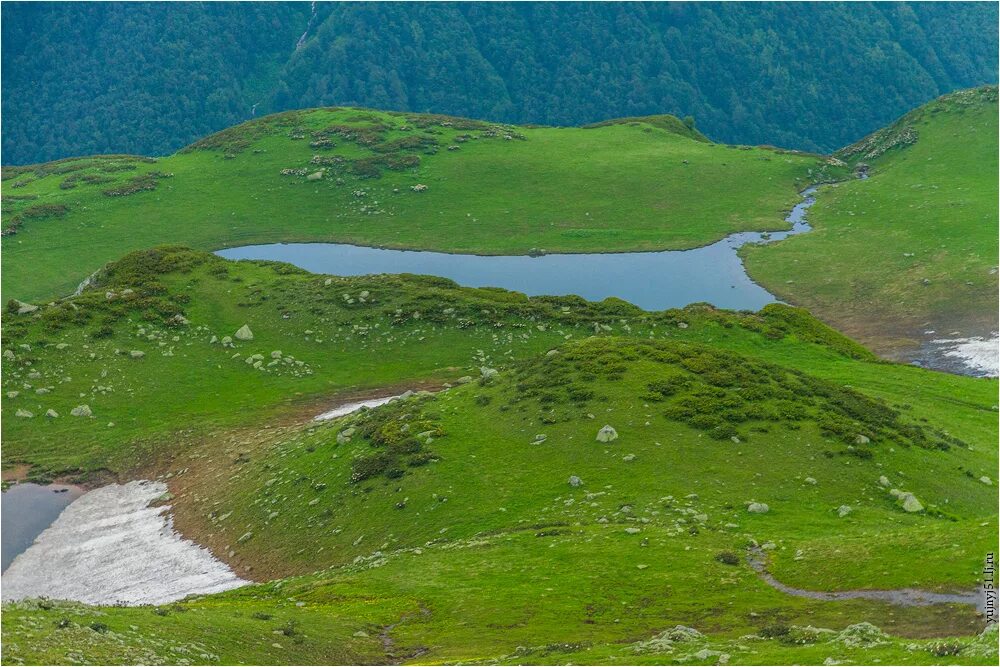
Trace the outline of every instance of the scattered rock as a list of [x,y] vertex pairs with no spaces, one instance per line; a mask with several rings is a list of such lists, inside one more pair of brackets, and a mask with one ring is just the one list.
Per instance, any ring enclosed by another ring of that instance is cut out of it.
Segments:
[[18,408],[16,411],[15,416],[21,418],[31,418],[35,415],[31,412],[22,408]]
[[597,442],[608,443],[618,439],[618,433],[611,425],[604,425],[598,432],[596,438]]
[[846,516],[852,512],[852,508],[847,505],[843,505],[838,508],[837,513],[838,511],[838,516],[842,518]]
[[833,641],[851,647],[869,648],[881,644],[887,643],[889,638],[876,626],[868,622],[862,622],[857,624],[851,625],[846,628],[836,635]]
[[992,485],[992,479],[987,476],[983,476],[979,478],[980,482],[987,485]]
[[879,485],[883,486],[884,487],[888,487],[890,486],[890,482],[887,477],[883,475],[884,476],[880,476],[878,481]]
[[134,359],[140,359],[145,356],[145,352],[138,350],[131,350],[129,353],[130,357]]
[[625,462],[631,462],[635,460],[636,459],[636,455],[631,453],[626,455],[621,459]]
[[39,310],[39,307],[36,305],[16,300],[15,301],[18,307],[17,314],[19,315],[28,314]]
[[811,477],[806,477],[803,482],[813,485],[817,484],[817,480],[815,478]]
[[59,417],[58,413],[54,410],[52,409],[48,409],[45,414],[47,418],[48,417],[51,418],[55,418]]
[[12,350],[4,350],[3,355],[4,360],[9,361],[14,361],[16,358],[15,354]]
[[574,475],[569,477],[568,484],[572,487],[580,487],[583,483],[580,477]]
[[94,416],[91,409],[88,404],[83,404],[75,407],[71,410],[70,415],[77,417],[89,417]]
[[755,502],[751,502],[747,507],[747,511],[751,513],[760,514],[764,514],[768,513],[770,508],[767,504],[763,503]]
[[854,443],[860,445],[870,444],[870,438],[862,434],[858,434],[855,438]]
[[[247,341],[252,340],[254,336],[251,330],[247,324],[244,324],[241,328],[237,330],[234,335],[235,339]],[[225,343],[225,338],[223,342]]]
[[902,507],[906,512],[913,513],[923,511],[924,507],[916,497],[911,493],[905,493],[901,499],[902,501]]

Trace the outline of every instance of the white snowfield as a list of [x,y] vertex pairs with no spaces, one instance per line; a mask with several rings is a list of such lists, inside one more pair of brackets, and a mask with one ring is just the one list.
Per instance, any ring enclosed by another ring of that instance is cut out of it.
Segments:
[[996,377],[1000,368],[1000,340],[995,334],[992,338],[978,337],[962,339],[939,339],[932,342],[944,348],[944,355],[959,360],[976,375],[990,377]]
[[189,595],[219,592],[248,584],[208,551],[189,540],[185,540],[174,530],[167,506],[148,507],[168,490],[164,483],[134,480],[124,485],[113,484],[88,492],[69,505],[48,529],[41,533],[32,546],[16,558],[2,576],[1,596],[4,601],[38,597],[78,601],[91,604],[161,604],[181,599]]
[[327,420],[346,415],[359,410],[364,407],[371,408],[386,404],[401,396],[397,395],[364,400],[350,403],[346,403],[326,412],[320,414],[314,417],[314,420]]

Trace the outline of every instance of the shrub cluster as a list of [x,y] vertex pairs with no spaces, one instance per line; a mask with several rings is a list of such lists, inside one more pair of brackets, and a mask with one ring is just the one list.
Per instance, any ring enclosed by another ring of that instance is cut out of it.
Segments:
[[375,410],[362,412],[353,424],[357,436],[364,438],[375,451],[353,460],[351,482],[356,483],[381,476],[391,479],[404,477],[406,467],[421,467],[439,458],[434,453],[426,449],[427,438],[436,439],[444,435],[437,421],[422,413],[422,399],[412,399],[394,402]]

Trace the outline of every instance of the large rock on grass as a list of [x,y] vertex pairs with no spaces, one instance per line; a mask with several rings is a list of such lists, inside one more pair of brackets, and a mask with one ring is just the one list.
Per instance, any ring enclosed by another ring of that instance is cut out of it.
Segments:
[[614,441],[618,438],[618,433],[611,425],[606,425],[601,428],[597,434],[596,439],[598,442],[607,443]]

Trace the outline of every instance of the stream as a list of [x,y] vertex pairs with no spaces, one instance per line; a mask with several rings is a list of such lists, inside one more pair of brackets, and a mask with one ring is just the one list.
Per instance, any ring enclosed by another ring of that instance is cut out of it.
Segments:
[[760,548],[751,548],[748,553],[748,562],[762,580],[775,589],[793,596],[825,601],[837,601],[859,599],[881,601],[900,606],[924,606],[936,604],[958,604],[975,606],[977,610],[983,611],[985,607],[985,595],[981,592],[959,593],[940,593],[924,591],[918,589],[864,590],[851,590],[834,592],[818,591],[796,588],[780,582],[766,570],[766,556]]

